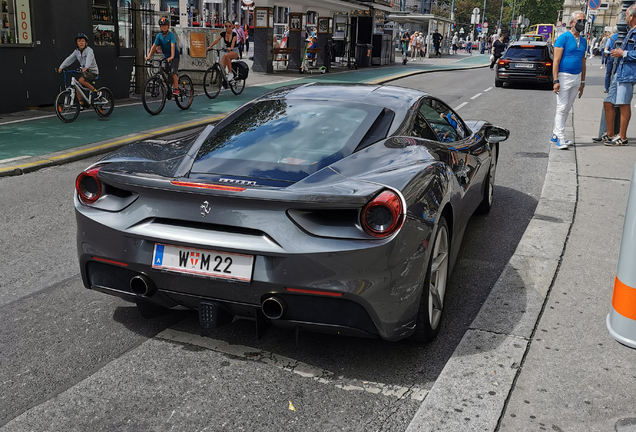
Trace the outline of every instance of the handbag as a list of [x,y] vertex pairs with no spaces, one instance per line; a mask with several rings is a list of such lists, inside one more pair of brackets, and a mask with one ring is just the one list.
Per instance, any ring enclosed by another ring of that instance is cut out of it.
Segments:
[[493,54],[490,55],[490,60],[491,62],[495,60],[495,58]]

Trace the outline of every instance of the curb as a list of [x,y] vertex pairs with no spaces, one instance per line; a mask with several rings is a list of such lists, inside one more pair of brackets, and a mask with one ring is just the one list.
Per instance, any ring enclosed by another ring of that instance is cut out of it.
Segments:
[[[559,150],[551,144],[546,177],[537,208],[516,249],[473,322],[455,350],[409,425],[406,432],[425,431],[460,431],[469,430],[492,431],[498,430],[516,382],[559,269],[576,210],[578,187],[576,152]],[[566,133],[574,138],[574,127],[566,127]],[[573,110],[568,121],[572,125]]]
[[[65,150],[44,155],[31,157],[33,161],[12,165],[0,166],[0,177],[20,175],[48,167],[60,165],[107,153],[138,140],[153,138],[159,138],[172,133],[184,131],[198,127],[204,124],[222,120],[228,113],[204,118],[194,121],[174,124],[170,127],[155,131],[151,130],[135,133],[112,139],[77,147],[70,152]],[[383,84],[410,76],[443,71],[452,71],[481,68],[489,65],[484,65],[445,68],[443,69],[413,71],[366,82],[368,84]]]

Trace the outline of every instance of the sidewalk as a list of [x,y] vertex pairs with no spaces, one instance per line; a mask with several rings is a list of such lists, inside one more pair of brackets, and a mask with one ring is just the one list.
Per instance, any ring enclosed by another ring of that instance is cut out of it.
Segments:
[[610,337],[604,322],[609,313],[631,175],[636,159],[636,128],[632,120],[627,134],[633,140],[630,147],[609,147],[592,142],[591,138],[597,136],[603,97],[603,79],[605,71],[600,69],[600,59],[588,61],[584,98],[576,101],[566,134],[568,139],[574,139],[576,146],[564,152],[547,143],[552,131],[541,131],[537,139],[544,139],[549,150],[549,161],[543,192],[534,216],[508,265],[493,288],[488,298],[409,426],[408,431],[495,431],[510,432],[543,430],[561,432],[636,432],[636,350],[621,345]]
[[440,59],[427,59],[410,62],[406,65],[398,64],[352,70],[346,68],[333,68],[330,74],[300,74],[294,71],[279,70],[272,74],[259,73],[251,71],[242,95],[236,96],[229,91],[224,91],[214,100],[207,99],[201,88],[194,89],[197,95],[190,109],[183,111],[168,100],[162,113],[151,117],[142,107],[140,97],[117,101],[113,113],[108,119],[101,119],[91,110],[83,111],[76,121],[70,124],[64,124],[56,117],[52,107],[0,116],[0,176],[18,174],[110,151],[118,147],[137,140],[160,136],[200,126],[221,119],[228,113],[250,100],[268,91],[285,85],[315,82],[379,83],[388,82],[405,76],[443,70],[483,67],[489,63],[489,55],[447,56]]

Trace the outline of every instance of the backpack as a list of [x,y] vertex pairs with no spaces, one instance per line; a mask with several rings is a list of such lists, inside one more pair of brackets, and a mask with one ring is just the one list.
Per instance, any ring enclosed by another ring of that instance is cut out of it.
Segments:
[[245,80],[248,78],[249,71],[249,67],[245,62],[241,61],[234,61],[236,62],[232,62],[232,68],[238,70],[238,79]]

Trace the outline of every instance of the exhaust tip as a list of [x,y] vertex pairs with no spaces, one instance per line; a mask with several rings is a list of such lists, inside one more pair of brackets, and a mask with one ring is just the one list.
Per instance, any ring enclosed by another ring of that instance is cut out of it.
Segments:
[[285,301],[280,298],[276,297],[271,297],[266,299],[262,303],[262,311],[265,316],[269,319],[273,320],[280,319],[283,315],[285,311],[286,307]]
[[141,275],[137,275],[131,279],[130,284],[131,291],[135,294],[139,296],[147,297],[153,294],[154,290],[154,286],[150,280],[145,276]]

